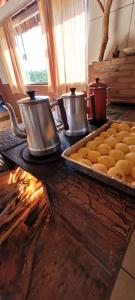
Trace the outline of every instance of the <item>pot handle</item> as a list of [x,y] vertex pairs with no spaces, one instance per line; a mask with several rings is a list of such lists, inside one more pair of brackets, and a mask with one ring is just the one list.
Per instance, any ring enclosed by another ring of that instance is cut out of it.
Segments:
[[95,95],[93,94],[90,96],[91,106],[93,118],[94,121],[96,121],[96,116],[95,103]]
[[56,99],[55,100],[55,101],[51,103],[51,108],[57,105],[59,106],[60,113],[61,119],[63,124],[61,126],[61,124],[57,126],[58,130],[62,130],[63,129],[67,130],[69,129],[69,125],[68,125],[66,112],[63,104],[63,98],[58,98]]
[[68,125],[66,112],[64,107],[63,100],[62,98],[58,98],[57,101],[57,103],[59,107],[61,118],[63,125],[63,129],[68,130],[69,129],[69,125]]
[[93,94],[91,95],[87,98],[86,97],[86,101],[90,100],[91,104],[91,108],[92,112],[93,120],[96,121],[96,116],[95,103],[95,95]]

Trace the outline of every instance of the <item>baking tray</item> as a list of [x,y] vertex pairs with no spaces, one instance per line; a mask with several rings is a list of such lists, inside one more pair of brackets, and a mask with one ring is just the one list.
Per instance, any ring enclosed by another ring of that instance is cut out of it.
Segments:
[[88,142],[97,136],[105,130],[106,130],[110,127],[112,123],[126,123],[131,126],[135,126],[135,122],[126,121],[118,120],[111,120],[104,125],[98,129],[94,131],[82,139],[78,142],[73,145],[62,153],[62,157],[66,160],[69,165],[73,167],[77,170],[106,184],[110,185],[110,186],[128,194],[132,196],[135,196],[135,187],[133,187],[129,184],[127,183],[123,183],[123,182],[112,177],[110,177],[94,170],[90,167],[85,165],[82,163],[81,162],[72,160],[69,156],[73,153],[77,152],[80,148],[84,146]]

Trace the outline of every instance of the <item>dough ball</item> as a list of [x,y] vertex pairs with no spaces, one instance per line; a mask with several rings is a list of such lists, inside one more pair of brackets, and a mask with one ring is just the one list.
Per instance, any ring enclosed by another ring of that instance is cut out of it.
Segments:
[[92,167],[95,171],[100,172],[101,172],[105,174],[107,173],[107,169],[105,165],[100,163],[96,163],[95,165],[94,163]]
[[104,144],[99,145],[97,149],[102,155],[108,155],[111,149],[111,148],[108,144],[102,143]]
[[134,126],[132,127],[131,127],[130,131],[132,132],[130,133],[135,133],[135,126]]
[[96,150],[97,146],[97,143],[93,140],[89,141],[86,145],[86,147],[90,150]]
[[110,137],[108,138],[103,142],[107,144],[112,148],[116,148],[115,147],[117,143],[117,139],[114,137]]
[[90,161],[90,160],[82,158],[81,157],[78,161],[84,164],[85,165],[90,166],[91,168],[92,164]]
[[121,143],[117,143],[115,147],[115,149],[120,150],[125,154],[129,152],[129,146],[128,148],[127,144]]
[[121,169],[115,168],[117,167],[113,167],[109,169],[107,173],[108,175],[109,176],[119,180],[125,181],[126,178],[124,174]]
[[82,158],[82,155],[79,153],[74,153],[70,155],[70,158],[77,161],[81,158]]
[[100,138],[101,137],[105,139],[109,137],[109,133],[106,132],[108,131],[104,131],[100,134]]
[[112,128],[109,128],[107,131],[107,132],[109,135],[110,136],[114,134],[116,134],[116,130]]
[[125,155],[126,160],[127,160],[131,161],[135,166],[135,152],[130,152]]
[[131,176],[132,174],[133,179],[135,179],[135,167],[133,167],[131,171]]
[[96,142],[97,146],[103,143],[104,139],[103,137],[99,136],[98,136],[94,138],[94,142]]
[[118,127],[118,131],[128,131],[129,133],[130,129],[130,126],[126,123],[120,123]]
[[88,154],[88,150],[89,152],[88,148],[84,147],[83,147],[79,149],[78,152],[79,153],[81,154],[83,158],[87,158]]
[[115,123],[115,122],[111,124],[111,128],[112,128],[116,131],[118,131],[119,123]]
[[106,166],[107,169],[113,166],[114,166],[115,162],[115,161],[112,157],[107,155],[102,155],[104,156],[100,156],[98,159],[98,162]]
[[132,132],[131,131],[130,136],[135,137],[135,131],[134,133]]
[[126,131],[122,131],[118,133],[117,134],[117,138],[118,142],[122,142],[124,138],[129,136],[129,133]]
[[130,175],[131,171],[131,169],[132,169],[134,165],[133,164],[130,160],[119,160],[118,162],[117,160],[115,167],[116,167],[122,171],[124,175]]
[[89,150],[88,155],[88,159],[93,163],[99,162],[98,161],[99,156],[100,158],[100,153],[97,151],[92,150],[94,151],[90,150]]
[[130,152],[135,152],[135,145],[131,145],[128,147]]
[[110,151],[109,155],[114,158],[115,161],[122,160],[126,157],[125,156],[123,152],[120,150],[114,149]]
[[124,143],[128,145],[135,145],[135,137],[131,136],[127,137],[126,136],[123,140]]

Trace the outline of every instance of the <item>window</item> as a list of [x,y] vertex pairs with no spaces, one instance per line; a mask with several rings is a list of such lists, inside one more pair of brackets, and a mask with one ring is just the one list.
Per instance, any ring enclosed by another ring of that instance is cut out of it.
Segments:
[[[19,15],[19,19],[20,20],[19,24],[15,18],[15,25],[14,27],[17,45],[19,51],[19,55],[21,66],[25,75],[26,80],[25,78],[27,84],[41,84],[46,83],[48,82],[46,56],[45,58],[45,53],[47,53],[47,47],[45,50],[45,42],[43,39],[42,30],[40,22],[40,17],[38,11],[36,10],[32,15],[27,17],[22,14],[21,15],[21,19]],[[28,10],[26,10],[25,15],[28,14]]]

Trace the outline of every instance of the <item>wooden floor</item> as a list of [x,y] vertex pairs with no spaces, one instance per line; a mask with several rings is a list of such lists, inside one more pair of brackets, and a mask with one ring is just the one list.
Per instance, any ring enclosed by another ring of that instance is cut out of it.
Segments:
[[10,127],[10,123],[9,116],[8,112],[0,112],[0,131],[2,131]]

